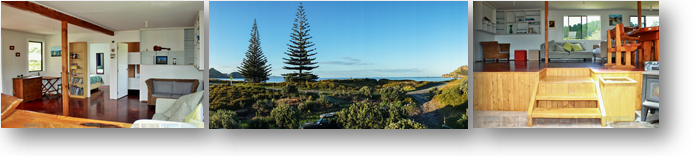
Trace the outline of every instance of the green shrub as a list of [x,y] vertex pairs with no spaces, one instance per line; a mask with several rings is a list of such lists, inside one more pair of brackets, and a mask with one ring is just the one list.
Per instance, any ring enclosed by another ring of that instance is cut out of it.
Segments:
[[233,110],[237,110],[245,107],[245,106],[254,104],[257,100],[266,99],[271,99],[280,98],[281,96],[280,92],[266,89],[262,87],[256,86],[231,86],[228,84],[219,84],[210,86],[209,97],[209,110],[214,111],[220,109]]
[[359,103],[355,103],[348,108],[343,109],[337,113],[337,121],[343,129],[384,129],[386,125],[407,118],[408,114],[404,108],[397,106],[393,104],[380,104],[383,105],[388,105],[383,107],[378,105],[363,102]]
[[258,100],[258,101],[254,103],[253,108],[258,112],[262,112],[270,110],[272,108],[273,108],[275,100],[271,99],[273,100],[263,99],[265,100]]
[[274,120],[275,121],[277,126],[282,128],[291,129],[295,128],[299,126],[299,122],[300,114],[298,109],[281,102],[278,106],[271,111],[271,115]]
[[467,109],[465,114],[464,115],[463,113],[461,118],[457,120],[457,126],[462,129],[467,129],[468,127],[468,111]]
[[423,124],[416,122],[412,120],[407,119],[403,119],[397,122],[394,122],[385,127],[385,129],[427,129],[427,127]]
[[248,128],[251,129],[267,129],[271,128],[269,126],[270,122],[265,118],[255,118],[253,119],[248,121]]
[[374,93],[374,88],[369,86],[364,86],[357,92],[361,95],[367,97],[372,97],[373,91]]
[[298,108],[300,112],[308,112],[314,110],[315,106],[315,103],[312,101],[308,101],[310,100],[306,101],[305,102],[298,105]]
[[318,99],[316,100],[319,102],[323,104],[329,104],[330,102],[329,96],[328,98],[326,95],[320,95]]
[[386,101],[391,101],[389,102],[396,101],[400,101],[404,98],[406,93],[402,88],[398,86],[393,86],[395,87],[390,87],[384,88],[380,90],[381,98],[381,100]]
[[284,95],[289,96],[287,95],[296,94],[298,93],[298,91],[297,87],[293,84],[287,84],[286,86],[282,87],[281,93]]
[[447,106],[448,105],[455,107],[465,104],[465,106],[468,99],[467,94],[467,88],[466,90],[467,84],[466,79],[463,79],[465,78],[454,81],[449,83],[454,83],[458,85],[455,85],[451,86],[442,88],[441,90],[442,92],[434,97],[434,98],[439,100],[440,103]]
[[209,126],[210,129],[222,129],[220,128],[227,129],[235,129],[239,128],[240,124],[239,120],[237,116],[236,112],[229,110],[217,110],[217,111],[213,113],[210,117],[210,121]]

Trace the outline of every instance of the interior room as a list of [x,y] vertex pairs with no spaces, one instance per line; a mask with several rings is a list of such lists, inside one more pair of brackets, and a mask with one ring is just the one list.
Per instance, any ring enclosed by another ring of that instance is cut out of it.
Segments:
[[37,2],[17,1],[13,2],[2,1],[2,80],[2,128],[191,128],[203,128],[203,115],[200,109],[203,89],[204,55],[205,36],[204,5],[202,1],[191,2],[181,1],[174,2],[160,1],[118,1],[69,2],[53,1]]
[[538,128],[579,128],[602,127],[627,128],[658,128],[658,117],[659,7],[658,1],[477,1],[473,3],[474,48],[474,103],[475,128],[533,127]]

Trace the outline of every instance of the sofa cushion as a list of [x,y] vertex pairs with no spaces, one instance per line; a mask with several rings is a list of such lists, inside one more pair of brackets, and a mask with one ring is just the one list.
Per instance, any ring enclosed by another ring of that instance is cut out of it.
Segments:
[[584,50],[581,45],[580,43],[572,43],[571,46],[573,51],[582,51]]
[[586,48],[586,46],[584,42],[579,42],[580,45],[582,49],[581,51],[592,51],[592,47],[590,50]]
[[173,107],[164,114],[169,117],[169,121],[184,122],[184,118],[190,113],[191,113],[198,103],[200,103],[203,95],[203,91],[198,91],[198,92],[182,96],[183,97],[178,98]]
[[155,114],[154,114],[152,118],[152,120],[161,120],[166,121],[170,118],[163,115],[165,114],[159,113]]
[[564,50],[563,46],[559,45],[556,45],[556,49],[558,49],[555,51],[563,52],[567,52],[568,54],[568,52]]
[[177,99],[187,94],[173,94],[172,93],[171,98]]
[[579,51],[575,52],[572,52],[568,55],[587,55],[592,56],[593,54],[593,52],[591,51]]
[[550,40],[548,44],[549,46],[548,50],[550,51],[554,51],[558,50],[555,48],[557,48],[555,40],[551,40],[551,42]]
[[156,92],[151,95],[152,97],[165,98],[171,98],[172,96],[172,94],[170,93],[158,93]]
[[563,46],[563,49],[568,52],[574,51],[573,50],[573,49],[570,43],[569,42],[565,42]]
[[173,88],[172,93],[177,94],[190,94],[192,90],[193,84],[193,82],[181,82],[173,81]]
[[193,111],[186,116],[184,120],[185,120],[185,122],[196,126],[198,128],[203,128],[203,121],[204,117],[203,116],[202,103],[199,103],[193,110]]
[[153,81],[153,92],[158,93],[174,93],[172,92],[173,88],[173,82],[171,81]]

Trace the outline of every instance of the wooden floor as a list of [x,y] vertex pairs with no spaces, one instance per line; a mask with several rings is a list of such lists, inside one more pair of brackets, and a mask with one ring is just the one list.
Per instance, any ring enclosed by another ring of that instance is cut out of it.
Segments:
[[[144,102],[140,102],[138,94],[128,95],[122,98],[115,100],[109,99],[109,86],[103,86],[92,91],[90,98],[82,99],[70,99],[70,114],[67,116],[82,118],[101,120],[120,122],[131,123],[139,119],[151,119],[155,112],[155,106],[149,106]],[[50,114],[63,115],[62,110],[62,98],[55,96],[52,98],[45,96],[43,98],[25,103],[20,104],[16,109],[26,110]]]
[[[542,69],[546,68],[544,61],[539,61],[535,60],[529,61],[501,61],[497,62],[492,60],[488,60],[483,62],[474,62],[474,72],[536,72]],[[579,59],[562,60],[560,59],[552,59],[549,64],[547,68],[590,68],[596,70],[602,69],[606,69],[603,63],[598,60],[594,62],[589,60],[590,61],[583,61]],[[644,69],[636,68],[631,71],[642,71]],[[628,69],[622,69],[626,71]]]

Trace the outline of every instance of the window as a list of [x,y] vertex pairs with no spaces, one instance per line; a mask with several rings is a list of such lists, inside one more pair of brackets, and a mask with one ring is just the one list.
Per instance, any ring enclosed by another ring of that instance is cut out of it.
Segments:
[[30,72],[35,71],[42,71],[42,61],[43,55],[42,57],[43,52],[42,47],[42,42],[33,41],[29,41],[28,44],[28,60],[29,70]]
[[600,16],[573,15],[575,16],[563,16],[564,24],[564,40],[601,40],[600,21]]
[[[649,27],[655,26],[659,26],[659,16],[642,16],[642,27],[647,27],[647,23]],[[634,27],[637,26],[638,20],[637,16],[635,15],[631,15],[630,18],[630,25]]]

